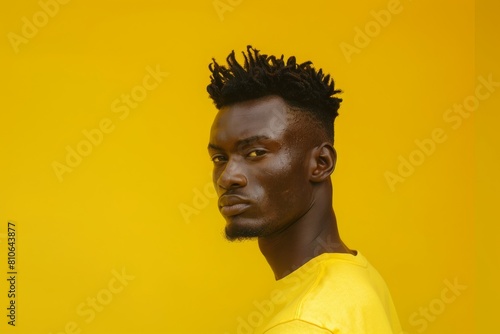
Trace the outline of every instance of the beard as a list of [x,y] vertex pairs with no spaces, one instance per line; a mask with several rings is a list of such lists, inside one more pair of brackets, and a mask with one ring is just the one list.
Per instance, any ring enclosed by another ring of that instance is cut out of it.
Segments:
[[262,224],[239,224],[235,222],[228,222],[225,228],[225,236],[228,241],[239,241],[250,240],[267,235],[266,230]]

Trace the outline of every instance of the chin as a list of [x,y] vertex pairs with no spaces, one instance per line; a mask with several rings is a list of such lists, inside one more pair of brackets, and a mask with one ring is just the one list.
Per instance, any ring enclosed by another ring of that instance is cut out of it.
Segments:
[[225,235],[227,240],[232,241],[238,241],[254,239],[264,235],[264,229],[262,225],[250,222],[247,220],[240,220],[235,217],[226,218],[227,223],[225,229]]

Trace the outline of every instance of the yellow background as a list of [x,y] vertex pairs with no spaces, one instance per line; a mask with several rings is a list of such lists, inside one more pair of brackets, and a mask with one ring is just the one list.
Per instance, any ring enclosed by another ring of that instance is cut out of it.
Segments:
[[[11,328],[2,312],[0,327],[2,333],[68,333],[72,322],[83,333],[237,333],[238,321],[256,310],[252,303],[268,298],[274,277],[254,242],[228,243],[221,234],[224,222],[217,211],[210,178],[211,165],[206,150],[209,128],[216,111],[207,96],[208,64],[212,56],[222,61],[231,50],[243,51],[248,43],[269,54],[296,55],[299,61],[310,60],[333,75],[344,99],[336,125],[336,143],[339,159],[334,176],[335,204],[341,234],[349,247],[362,251],[384,276],[390,288],[406,333],[459,333],[486,332],[495,314],[486,304],[495,286],[494,232],[489,227],[499,222],[485,209],[497,205],[490,192],[499,187],[493,178],[498,169],[497,115],[490,113],[500,94],[496,91],[456,129],[442,119],[446,111],[473,93],[480,75],[500,80],[500,73],[494,52],[494,9],[471,1],[402,0],[387,24],[372,32],[366,45],[356,46],[356,34],[376,22],[372,11],[388,10],[394,1],[349,2],[345,1],[308,1],[220,0],[226,7],[217,12],[213,1],[72,1],[59,5],[58,11],[15,51],[8,37],[11,32],[22,36],[23,16],[30,21],[42,10],[39,1],[4,2],[0,11],[1,24],[0,199],[0,310],[7,308],[6,221],[17,222],[18,274],[17,327]],[[387,171],[397,172],[400,156],[407,158],[418,148],[415,141],[429,138],[435,128],[442,128],[446,137],[414,172],[391,189],[384,176]],[[53,170],[53,162],[65,163],[68,146],[74,149],[86,139],[82,131],[96,129],[103,119],[111,119],[114,127],[71,172],[63,174],[61,183]],[[125,118],[114,112],[111,103],[141,85],[148,69],[158,67],[169,75]],[[411,322],[411,316],[438,300],[447,283],[456,280],[467,288],[423,329]],[[106,294],[116,270],[134,276],[89,323],[76,311],[83,302]],[[342,42],[358,48],[349,60],[341,50]],[[180,212],[192,208],[189,217]]]

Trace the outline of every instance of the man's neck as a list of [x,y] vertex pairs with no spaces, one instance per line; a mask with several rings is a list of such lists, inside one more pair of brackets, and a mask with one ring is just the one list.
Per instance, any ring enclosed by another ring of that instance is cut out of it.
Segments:
[[276,280],[279,280],[300,267],[311,259],[324,253],[348,253],[355,254],[355,251],[350,250],[341,240],[338,232],[335,215],[331,205],[331,197],[326,196],[321,200],[317,201],[305,215],[286,229],[275,235],[267,237],[260,237],[258,240],[260,250],[265,257],[274,273]]

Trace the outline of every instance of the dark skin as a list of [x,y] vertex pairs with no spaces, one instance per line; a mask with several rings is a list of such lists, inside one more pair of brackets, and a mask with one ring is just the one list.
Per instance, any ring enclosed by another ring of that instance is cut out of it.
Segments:
[[311,124],[303,123],[306,118],[297,116],[280,96],[269,96],[259,99],[238,103],[221,108],[212,125],[208,150],[214,163],[213,180],[219,199],[219,209],[226,220],[226,236],[229,240],[258,238],[259,247],[273,271],[276,279],[281,279],[314,257],[327,252],[357,254],[343,243],[340,238],[332,205],[332,185],[330,177],[336,162],[336,152],[327,139],[319,134],[321,130],[311,131]]

